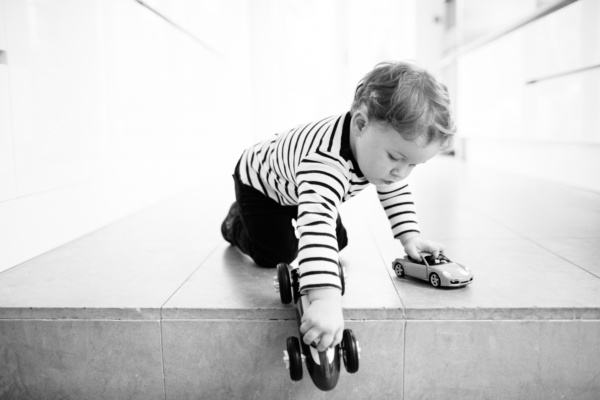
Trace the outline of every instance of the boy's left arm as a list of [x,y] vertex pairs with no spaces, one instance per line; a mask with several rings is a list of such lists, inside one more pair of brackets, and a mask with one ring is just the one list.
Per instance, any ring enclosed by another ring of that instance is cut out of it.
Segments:
[[420,253],[426,252],[432,254],[436,259],[445,248],[442,244],[421,238],[420,230],[417,222],[413,198],[408,183],[403,181],[393,185],[382,187],[377,187],[377,193],[383,208],[390,222],[394,238],[399,239],[401,242],[407,255],[414,259],[421,259]]

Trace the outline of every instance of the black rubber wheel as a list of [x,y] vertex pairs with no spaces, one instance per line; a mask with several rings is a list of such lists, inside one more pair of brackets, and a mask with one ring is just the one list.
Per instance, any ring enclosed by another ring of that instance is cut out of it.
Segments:
[[287,304],[291,303],[292,299],[292,290],[289,269],[288,264],[284,263],[277,264],[277,274],[279,286],[280,298],[283,304]]
[[344,364],[347,372],[350,373],[354,373],[358,371],[359,367],[359,356],[358,345],[355,337],[351,329],[345,329],[343,333],[343,337],[341,345]]
[[404,269],[401,263],[397,262],[396,261],[393,265],[394,272],[395,272],[398,277],[404,277],[405,275]]
[[287,350],[289,358],[289,364],[290,376],[293,381],[299,381],[302,379],[303,375],[302,359],[301,354],[300,345],[299,341],[297,337],[288,337],[287,342]]
[[430,284],[434,287],[437,288],[441,286],[441,282],[440,278],[438,274],[434,272],[435,273],[431,273],[429,279]]
[[345,293],[345,276],[344,269],[341,265],[341,263],[339,263],[338,266],[339,275],[341,282],[341,289],[342,287],[341,295],[343,296]]

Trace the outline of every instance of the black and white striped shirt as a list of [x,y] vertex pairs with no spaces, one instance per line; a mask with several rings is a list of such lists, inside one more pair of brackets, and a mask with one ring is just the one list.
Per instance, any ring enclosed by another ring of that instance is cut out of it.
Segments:
[[[352,153],[350,146],[350,113],[338,116],[333,116],[279,133],[269,140],[257,144],[244,151],[241,158],[239,172],[242,183],[253,187],[280,204],[298,206],[297,227],[300,234],[298,256],[301,293],[309,289],[331,287],[341,289],[338,271],[338,251],[336,235],[336,221],[340,204],[364,189],[369,183],[363,175]],[[378,196],[391,224],[395,239],[409,232],[419,232],[415,216],[413,199],[407,184],[400,181],[393,185],[377,188]]]

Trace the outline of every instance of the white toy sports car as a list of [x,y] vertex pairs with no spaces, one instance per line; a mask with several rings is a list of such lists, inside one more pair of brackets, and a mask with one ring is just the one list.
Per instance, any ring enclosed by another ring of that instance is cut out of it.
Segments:
[[452,261],[441,253],[437,259],[427,253],[423,253],[420,261],[415,260],[407,256],[395,259],[392,264],[395,273],[399,277],[409,276],[429,281],[432,286],[437,288],[442,286],[449,287],[463,287],[473,282],[473,274],[467,267]]

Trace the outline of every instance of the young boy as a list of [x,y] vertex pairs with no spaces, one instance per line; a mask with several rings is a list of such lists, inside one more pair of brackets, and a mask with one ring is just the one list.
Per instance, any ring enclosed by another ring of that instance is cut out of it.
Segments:
[[[279,134],[244,151],[235,169],[234,175],[236,199],[222,225],[223,237],[253,259],[259,266],[272,268],[282,262],[289,263],[298,257],[300,291],[308,296],[310,306],[305,310],[300,328],[306,345],[318,340],[318,350],[322,351],[341,342],[344,324],[341,306],[341,286],[338,274],[338,252],[348,244],[347,235],[338,213],[338,207],[370,184],[376,185],[379,199],[389,219],[394,237],[400,240],[406,253],[414,259],[420,259],[419,252],[428,252],[437,257],[444,247],[440,244],[421,238],[415,216],[413,200],[407,184],[403,182],[415,166],[424,163],[451,144],[454,131],[447,88],[413,62],[380,63],[358,83],[350,112],[300,126]],[[292,219],[296,221],[299,238],[296,237]]]

